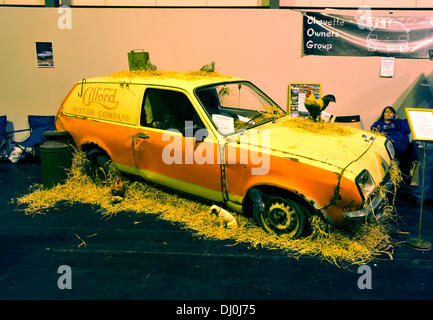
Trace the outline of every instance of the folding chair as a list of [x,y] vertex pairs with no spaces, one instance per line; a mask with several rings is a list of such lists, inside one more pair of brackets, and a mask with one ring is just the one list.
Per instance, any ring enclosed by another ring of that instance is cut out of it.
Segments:
[[13,132],[15,133],[17,132],[30,131],[29,137],[23,141],[19,142],[14,141],[15,146],[21,149],[21,153],[16,161],[17,161],[27,155],[33,156],[33,157],[37,156],[37,150],[39,146],[45,142],[44,131],[52,131],[56,130],[55,123],[55,116],[45,116],[29,115],[28,118],[29,128],[15,131]]
[[5,139],[5,135],[7,123],[7,116],[5,115],[1,116],[0,117],[0,144]]

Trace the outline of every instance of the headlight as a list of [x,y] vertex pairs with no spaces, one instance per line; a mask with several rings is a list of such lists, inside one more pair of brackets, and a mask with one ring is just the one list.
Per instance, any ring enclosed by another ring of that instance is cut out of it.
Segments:
[[370,193],[375,189],[376,185],[372,177],[368,171],[367,170],[363,170],[358,176],[355,180],[355,182],[360,192],[363,199],[363,200],[367,198]]
[[390,139],[387,139],[385,143],[385,146],[387,150],[389,156],[391,160],[394,159],[395,154],[395,150],[392,143]]

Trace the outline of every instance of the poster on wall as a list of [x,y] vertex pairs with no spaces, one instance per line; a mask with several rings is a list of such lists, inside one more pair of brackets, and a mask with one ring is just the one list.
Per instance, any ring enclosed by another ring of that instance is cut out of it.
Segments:
[[38,67],[43,68],[54,68],[53,51],[52,42],[36,42],[36,49],[37,61]]
[[309,114],[304,104],[307,90],[310,86],[312,92],[318,100],[321,96],[321,83],[290,83],[288,90],[288,112],[293,116],[297,116],[299,115],[304,116]]
[[358,10],[359,15],[344,15],[321,12],[304,12],[303,19],[303,51],[305,55],[342,56],[375,56],[424,59],[429,58],[429,50],[433,49],[433,16],[375,16],[367,13],[372,11]]

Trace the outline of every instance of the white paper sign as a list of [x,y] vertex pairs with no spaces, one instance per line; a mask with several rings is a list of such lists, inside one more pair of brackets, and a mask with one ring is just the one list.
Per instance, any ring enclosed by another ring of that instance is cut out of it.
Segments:
[[234,133],[234,120],[232,117],[228,117],[223,115],[216,114],[212,114],[212,119],[220,133],[225,134],[229,134]]
[[382,57],[381,60],[381,65],[380,76],[383,77],[392,77],[394,76],[395,64],[395,58],[393,57]]
[[433,140],[433,115],[432,111],[422,111],[408,110],[408,114],[412,125],[414,137],[418,140]]

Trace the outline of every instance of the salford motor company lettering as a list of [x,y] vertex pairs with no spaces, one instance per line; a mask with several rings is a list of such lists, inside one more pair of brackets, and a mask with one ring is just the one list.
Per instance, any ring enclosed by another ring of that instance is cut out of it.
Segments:
[[[85,89],[82,96],[81,104],[72,106],[72,113],[89,118],[97,118],[115,122],[128,123],[132,120],[129,114],[117,112],[115,110],[119,104],[118,92],[116,88],[96,87],[91,86]],[[103,108],[104,109],[95,108],[95,104]]]
[[116,101],[116,97],[117,89],[113,88],[112,89],[104,87],[89,87],[85,89],[83,96],[83,104],[86,106],[90,106],[91,103],[96,103],[108,110],[113,110],[119,105],[119,101]]

